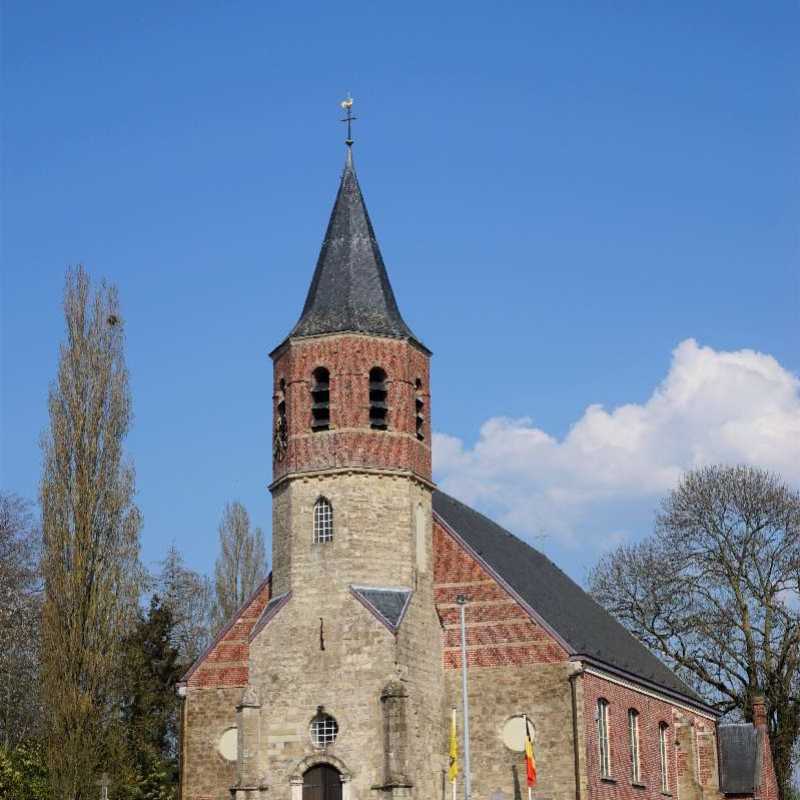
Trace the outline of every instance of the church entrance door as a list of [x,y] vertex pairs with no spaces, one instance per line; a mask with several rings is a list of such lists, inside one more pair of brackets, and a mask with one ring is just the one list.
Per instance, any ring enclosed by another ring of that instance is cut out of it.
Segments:
[[303,791],[302,796],[303,800],[342,800],[342,790],[341,773],[335,768],[327,764],[320,764],[306,771],[303,778]]

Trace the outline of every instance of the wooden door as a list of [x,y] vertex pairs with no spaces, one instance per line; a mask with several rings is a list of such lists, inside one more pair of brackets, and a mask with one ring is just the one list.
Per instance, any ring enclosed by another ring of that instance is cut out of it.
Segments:
[[332,766],[325,764],[320,764],[308,770],[304,775],[303,792],[303,800],[341,800],[342,796],[341,781],[341,774]]

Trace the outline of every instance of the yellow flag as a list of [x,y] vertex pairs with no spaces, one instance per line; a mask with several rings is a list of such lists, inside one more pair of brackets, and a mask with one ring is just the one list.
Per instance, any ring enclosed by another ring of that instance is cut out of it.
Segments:
[[450,735],[449,756],[449,780],[454,783],[458,774],[458,753],[457,740],[456,717],[456,710],[453,709]]

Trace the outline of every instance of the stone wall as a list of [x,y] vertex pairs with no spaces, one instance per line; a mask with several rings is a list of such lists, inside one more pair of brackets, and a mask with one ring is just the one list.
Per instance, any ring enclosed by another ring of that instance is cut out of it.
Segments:
[[242,695],[242,688],[203,688],[195,686],[188,687],[183,703],[183,739],[181,745],[181,800],[230,800],[230,788],[236,781],[236,762],[225,760],[219,750],[220,739],[225,731],[236,726],[236,706]]
[[434,518],[435,599],[443,627],[445,676],[448,706],[457,708],[460,760],[463,769],[463,722],[461,683],[460,612],[455,598],[461,593],[469,599],[465,611],[470,712],[472,789],[474,798],[488,798],[494,795],[514,800],[528,797],[523,753],[509,749],[502,739],[503,727],[510,717],[525,713],[534,725],[538,779],[534,794],[538,798],[574,799],[576,783],[575,744],[570,676],[573,668],[564,649],[472,555]]
[[218,746],[222,732],[236,725],[236,706],[248,681],[249,669],[249,635],[270,598],[271,580],[267,579],[258,588],[183,678],[184,695],[182,715],[181,768],[181,800],[228,800],[230,787],[234,783],[235,763],[226,761],[219,752]]
[[[417,507],[421,506],[426,525],[425,548],[427,563],[431,564],[431,493],[429,487],[406,477],[390,474],[368,474],[351,471],[342,473],[310,475],[288,480],[276,488],[273,494],[273,595],[303,588],[316,596],[315,586],[322,580],[345,591],[352,584],[415,588],[419,580],[416,564],[416,525]],[[313,507],[321,495],[329,499],[333,510],[334,541],[315,544],[313,540]]]

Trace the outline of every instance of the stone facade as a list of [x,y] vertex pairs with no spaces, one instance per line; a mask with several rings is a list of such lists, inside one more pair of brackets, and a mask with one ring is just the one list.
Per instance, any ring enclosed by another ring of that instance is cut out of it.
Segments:
[[[533,796],[541,800],[712,800],[720,797],[716,718],[697,700],[683,699],[575,649],[490,566],[490,561],[432,509],[429,353],[412,335],[399,316],[349,157],[305,311],[293,334],[274,352],[273,533],[272,573],[183,679],[180,800],[303,800],[305,775],[322,763],[340,777],[343,800],[445,800],[452,795],[447,778],[450,709],[457,709],[461,793],[464,765],[461,678],[467,667],[470,710],[472,800],[520,800],[527,795],[524,760],[514,728],[522,714],[533,724],[538,774]],[[760,800],[777,800],[764,715],[756,720],[762,738]],[[600,775],[597,706],[601,698],[609,704],[610,774]],[[633,781],[627,713],[638,711],[641,775]],[[667,725],[668,786],[662,788],[659,724]],[[315,536],[316,507],[322,502],[333,535]],[[466,664],[462,664],[459,595],[466,596]],[[312,740],[312,722],[323,721],[333,733],[327,743]]]

